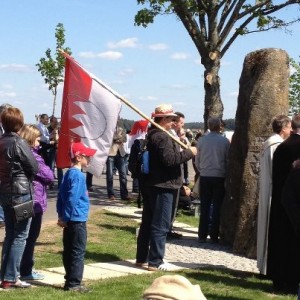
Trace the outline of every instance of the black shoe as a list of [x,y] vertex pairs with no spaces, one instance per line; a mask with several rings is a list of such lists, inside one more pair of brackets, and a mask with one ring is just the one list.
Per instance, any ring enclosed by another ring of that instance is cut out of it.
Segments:
[[79,286],[69,287],[64,287],[65,292],[66,291],[69,291],[83,293],[87,293],[91,291],[90,289],[82,285],[77,285]]
[[198,242],[201,243],[206,243],[207,242],[206,238],[199,238]]
[[182,238],[183,235],[174,231],[169,231],[167,234],[167,238],[173,239],[177,239]]

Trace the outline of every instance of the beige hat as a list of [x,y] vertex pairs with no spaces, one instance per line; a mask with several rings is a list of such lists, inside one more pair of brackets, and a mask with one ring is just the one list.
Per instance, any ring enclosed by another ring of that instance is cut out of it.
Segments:
[[155,108],[155,112],[153,114],[152,112],[152,117],[165,117],[172,116],[176,117],[177,115],[174,113],[172,105],[168,104],[161,104]]
[[169,299],[176,300],[206,300],[206,298],[203,294],[201,290],[199,285],[193,285],[189,280],[184,277],[180,275],[165,275],[155,279],[150,287],[146,289],[143,295],[143,300],[152,299],[156,299],[165,300]]

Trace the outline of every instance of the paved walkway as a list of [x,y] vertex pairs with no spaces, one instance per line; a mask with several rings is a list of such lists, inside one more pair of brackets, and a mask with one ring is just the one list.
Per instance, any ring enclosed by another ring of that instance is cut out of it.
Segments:
[[[197,229],[184,224],[175,222],[175,230],[183,234],[183,238],[167,242],[165,260],[171,264],[174,271],[186,268],[196,268],[207,267],[224,268],[249,272],[258,273],[255,260],[232,254],[229,249],[221,245],[203,244],[198,244]],[[133,260],[119,261],[108,263],[95,263],[85,265],[84,274],[84,281],[124,276],[132,274],[150,273],[147,270],[135,267]],[[106,200],[105,181],[105,175],[104,178],[95,180],[95,192],[90,193],[92,208],[101,206],[108,210],[118,214],[130,216],[139,223],[141,216],[141,209],[124,205],[121,201],[117,201],[111,202]],[[45,279],[38,282],[33,282],[36,284],[46,285],[63,286],[64,282],[64,267],[46,269],[41,271],[45,276]],[[55,211],[56,196],[57,190],[51,190],[48,195],[49,199],[49,205],[48,210],[44,217],[44,227],[48,222],[52,222],[58,218]],[[0,229],[0,238],[3,239],[3,229]],[[128,187],[132,181],[129,179]],[[116,186],[117,181],[115,177]]]

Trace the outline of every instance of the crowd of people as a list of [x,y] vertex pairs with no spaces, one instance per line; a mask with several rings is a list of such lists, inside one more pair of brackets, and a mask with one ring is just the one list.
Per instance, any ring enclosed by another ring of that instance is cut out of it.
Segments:
[[[166,242],[168,238],[180,238],[181,234],[174,231],[173,226],[181,196],[190,197],[191,193],[187,161],[192,160],[195,173],[194,181],[200,197],[200,219],[198,233],[199,243],[219,243],[219,233],[221,209],[225,193],[225,179],[227,174],[230,139],[223,134],[224,124],[219,117],[209,117],[207,124],[208,130],[203,135],[201,131],[195,137],[191,131],[184,130],[185,115],[180,112],[174,112],[171,104],[161,104],[155,108],[150,127],[148,121],[140,121],[140,127],[134,124],[131,134],[117,124],[106,163],[106,182],[107,196],[110,201],[116,200],[117,196],[113,183],[114,169],[118,171],[121,201],[129,201],[132,197],[127,186],[127,176],[130,170],[133,180],[132,191],[140,194],[143,204],[142,218],[137,238],[136,259],[135,265],[153,271],[167,271],[171,268],[164,260]],[[0,279],[2,288],[31,287],[27,281],[43,279],[43,275],[34,271],[34,248],[40,233],[43,215],[47,208],[47,189],[53,189],[56,175],[58,182],[57,205],[58,225],[63,228],[63,263],[65,270],[65,285],[63,289],[84,292],[89,291],[82,283],[87,234],[86,223],[88,219],[89,206],[88,189],[92,188],[92,174],[81,171],[88,166],[91,157],[97,152],[80,142],[72,142],[69,154],[72,164],[64,175],[62,169],[56,167],[56,160],[59,135],[59,123],[56,117],[41,113],[38,125],[24,124],[23,114],[19,109],[8,104],[2,104],[0,108],[0,224],[5,226],[5,236],[2,249]],[[273,281],[274,288],[280,292],[289,293],[297,293],[300,279],[299,233],[300,195],[298,180],[300,172],[300,113],[291,119],[283,114],[273,118],[272,127],[274,134],[263,143],[260,161],[260,184],[257,239],[257,262],[260,273]],[[12,213],[12,206],[34,199],[34,217],[17,222]],[[133,172],[134,168],[140,168],[138,160],[148,168],[147,172]],[[148,292],[152,295],[153,289],[149,288]],[[184,279],[176,278],[183,284]]]

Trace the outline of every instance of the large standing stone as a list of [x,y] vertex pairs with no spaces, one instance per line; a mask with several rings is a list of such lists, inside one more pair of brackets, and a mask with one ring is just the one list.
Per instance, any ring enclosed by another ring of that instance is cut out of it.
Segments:
[[264,140],[272,134],[271,121],[274,116],[281,114],[287,115],[288,111],[289,65],[288,56],[285,51],[278,49],[263,49],[248,54],[245,59],[242,73],[240,79],[240,87],[238,99],[238,104],[235,121],[235,132],[233,136],[229,154],[229,173],[226,180],[226,197],[223,204],[221,218],[221,240],[233,246],[233,252],[253,258],[256,257],[256,227],[259,189],[258,185],[259,165],[259,159],[262,143]]

